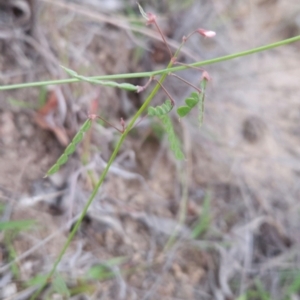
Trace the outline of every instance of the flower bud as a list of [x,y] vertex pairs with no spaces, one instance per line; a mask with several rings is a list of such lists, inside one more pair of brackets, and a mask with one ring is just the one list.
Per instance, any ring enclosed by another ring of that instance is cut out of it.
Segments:
[[205,37],[206,37],[210,38],[215,36],[217,34],[213,31],[209,31],[204,29],[202,29],[201,28],[197,30],[198,33]]

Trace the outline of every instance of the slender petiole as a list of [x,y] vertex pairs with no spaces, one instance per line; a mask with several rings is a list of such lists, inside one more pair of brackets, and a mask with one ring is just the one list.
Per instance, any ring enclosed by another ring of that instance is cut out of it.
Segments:
[[175,105],[175,101],[174,100],[167,90],[165,88],[157,79],[153,78],[153,80],[155,80],[160,86],[162,88],[169,98],[172,104],[173,107]]
[[173,58],[173,55],[167,42],[163,33],[158,25],[156,21],[154,21],[154,23],[163,40],[167,48],[171,59]]
[[137,86],[137,91],[135,92],[139,93],[142,92],[149,86],[153,79],[153,75],[152,77],[151,75],[147,83],[143,86]]
[[[109,122],[103,118],[97,115],[97,116],[94,117],[97,118],[101,120],[110,126],[115,129],[122,134],[124,133],[124,129],[123,125],[122,125],[123,129],[121,130],[116,127]],[[122,122],[120,123],[122,124]]]
[[173,73],[170,73],[168,74],[177,78],[188,85],[195,89],[200,94],[202,92],[201,89],[200,89],[192,84],[181,77]]

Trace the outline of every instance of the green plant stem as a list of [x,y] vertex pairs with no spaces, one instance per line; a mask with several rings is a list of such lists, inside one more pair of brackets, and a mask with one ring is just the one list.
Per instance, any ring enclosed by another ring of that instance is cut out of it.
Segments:
[[[90,206],[94,199],[107,174],[121,147],[125,139],[139,117],[145,110],[157,92],[167,76],[169,72],[179,71],[188,68],[189,66],[181,66],[172,68],[172,59],[166,69],[156,72],[150,72],[130,74],[116,75],[97,77],[95,77],[102,80],[105,79],[109,79],[128,78],[152,76],[162,74],[161,78],[143,104],[137,112],[120,138],[100,178],[95,187],[74,227],[69,235],[67,240],[52,268],[44,282],[37,291],[30,299],[33,300],[39,295],[54,274],[55,271],[58,265],[69,246]],[[209,60],[192,64],[190,66],[200,66],[228,60],[266,50],[300,40],[300,36],[296,37],[246,51],[233,54],[214,59]],[[58,80],[45,82],[33,83],[5,86],[0,87],[0,90],[25,87],[29,87],[41,85],[55,84],[75,82],[79,79],[69,79],[64,81]],[[174,56],[175,58],[178,54],[178,50]]]
[[[300,35],[292,38],[287,39],[277,42],[263,46],[240,52],[216,58],[194,63],[188,65],[175,67],[171,68],[169,65],[166,69],[150,72],[130,73],[110,75],[100,76],[87,77],[87,78],[101,80],[112,80],[121,79],[136,78],[149,77],[159,75],[166,73],[174,72],[184,70],[191,67],[199,67],[220,62],[229,60],[267,50],[298,41],[300,40]],[[79,82],[80,80],[76,78],[67,78],[69,79],[53,80],[36,82],[8,85],[0,86],[0,90],[7,90],[21,88],[31,87],[35,87],[47,85],[52,85],[72,83]]]
[[[71,232],[69,235],[67,240],[57,259],[52,268],[45,281],[38,290],[31,298],[31,300],[34,300],[41,292],[54,274],[55,271],[58,265],[69,246],[77,231],[83,219],[87,212],[89,207],[93,201],[108,172],[110,167],[115,159],[126,137],[130,131],[133,127],[136,121],[139,117],[145,110],[151,101],[158,91],[161,85],[167,76],[167,73],[162,75],[162,76],[144,103],[137,112],[134,116],[124,132],[121,136],[103,172],[92,193],[88,201],[84,207],[82,212]],[[168,66],[169,68],[172,64],[171,61]]]

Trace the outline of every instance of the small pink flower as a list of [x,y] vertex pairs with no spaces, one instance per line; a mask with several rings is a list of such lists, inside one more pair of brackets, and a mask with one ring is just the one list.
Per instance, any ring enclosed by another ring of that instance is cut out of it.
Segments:
[[201,80],[202,78],[202,80],[205,79],[206,81],[210,81],[211,79],[211,78],[207,71],[203,71],[202,76]]
[[90,113],[89,115],[88,113],[88,118],[91,120],[95,120],[98,116],[96,114]]
[[156,22],[156,15],[155,15],[151,13],[147,13],[147,20],[146,25],[152,24]]
[[120,118],[120,122],[122,127],[124,128],[125,126],[125,122],[123,118]]
[[155,15],[152,13],[146,13],[143,9],[139,4],[140,3],[137,3],[139,8],[140,12],[142,15],[147,21],[146,25],[147,23],[147,25],[152,24],[156,22],[156,15]]
[[204,29],[201,29],[201,28],[197,30],[198,33],[205,37],[206,37],[210,38],[215,36],[216,34],[217,33],[213,31],[209,31]]
[[123,118],[120,118],[120,122],[122,127],[122,133],[124,133],[125,129],[125,122]]

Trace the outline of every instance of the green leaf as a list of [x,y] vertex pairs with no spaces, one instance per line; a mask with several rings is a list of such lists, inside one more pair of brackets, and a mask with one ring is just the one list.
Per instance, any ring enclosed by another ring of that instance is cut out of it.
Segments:
[[182,106],[177,109],[177,114],[181,117],[183,117],[187,115],[191,110],[191,108],[186,106]]
[[65,282],[63,277],[62,277],[60,273],[56,273],[54,277],[54,279],[52,283],[53,289],[53,290],[61,295],[66,297],[70,297],[70,292]]
[[58,171],[60,167],[58,164],[55,164],[47,171],[46,176],[49,176],[57,172],[58,172]]
[[154,107],[148,107],[148,115],[151,116],[158,116],[158,117],[169,113],[172,109],[173,107],[171,102],[168,98],[162,105]]
[[194,106],[195,107],[200,100],[200,97],[199,93],[193,92],[192,92],[189,97],[185,99],[185,101],[186,105],[182,106],[180,106],[177,110],[177,114],[180,116],[178,117],[183,117],[187,115],[191,110]]
[[156,108],[158,115],[163,115],[164,113],[164,111],[162,107],[161,106],[157,106]]
[[67,147],[64,152],[58,159],[54,165],[48,170],[45,177],[51,175],[55,173],[59,170],[60,166],[64,164],[68,161],[69,155],[73,153],[76,149],[76,145],[83,139],[83,136],[84,132],[88,131],[90,128],[92,124],[92,120],[90,119],[89,119],[85,121],[85,122],[81,127],[77,134],[76,134],[71,142]]
[[87,119],[83,125],[81,126],[80,131],[85,132],[86,132],[90,129],[92,124],[92,120],[91,119]]
[[119,83],[112,81],[106,81],[98,80],[94,78],[87,77],[79,75],[74,71],[65,67],[61,66],[66,72],[70,76],[81,80],[84,81],[95,84],[101,84],[99,85],[114,87],[130,91],[137,91],[138,89],[138,87],[129,83]]
[[76,149],[76,145],[71,143],[72,144],[69,144],[65,150],[65,151],[64,153],[68,155],[70,155],[74,153]]
[[99,266],[94,266],[89,269],[87,276],[89,279],[102,280],[113,278],[114,278],[115,274],[106,267],[102,265],[97,265]]
[[188,107],[192,108],[197,104],[199,100],[194,98],[187,98],[186,100],[185,98],[185,103],[186,103]]
[[68,157],[67,154],[62,154],[57,161],[56,164],[60,166],[64,164],[68,161]]
[[171,100],[167,99],[162,106],[164,107],[165,111],[166,111],[170,112],[172,109],[173,108]]
[[190,96],[190,98],[192,98],[196,100],[198,103],[199,99],[199,93],[195,92],[192,92]]
[[83,138],[83,132],[81,131],[79,131],[74,137],[71,143],[76,144],[80,143]]
[[164,115],[159,117],[163,123],[166,133],[168,137],[169,142],[171,151],[172,151],[176,159],[181,160],[185,159],[184,158],[184,155],[181,150],[181,147],[180,142],[174,131],[172,122],[169,116],[170,115]]
[[148,115],[151,116],[155,116],[156,115],[156,111],[154,107],[148,107]]

